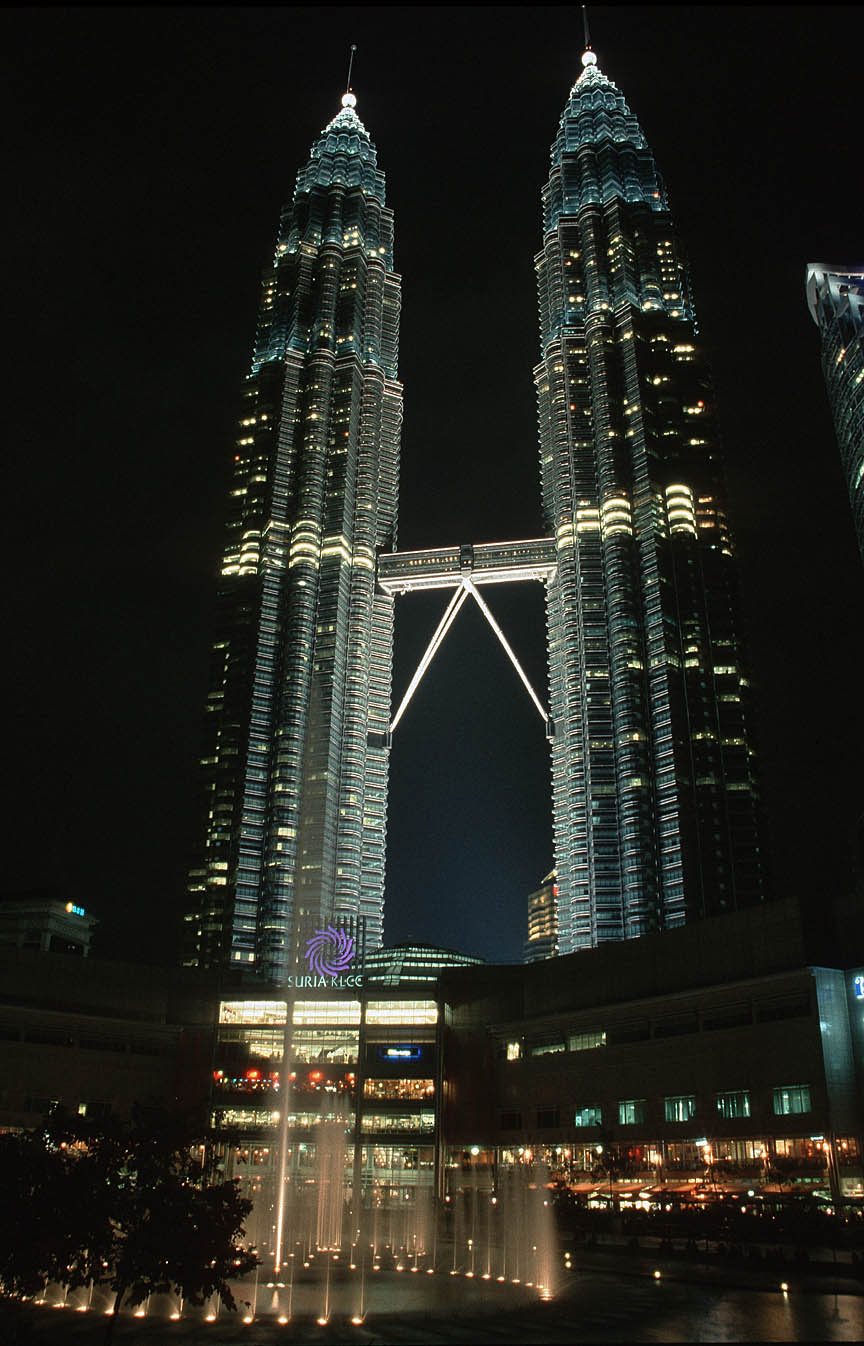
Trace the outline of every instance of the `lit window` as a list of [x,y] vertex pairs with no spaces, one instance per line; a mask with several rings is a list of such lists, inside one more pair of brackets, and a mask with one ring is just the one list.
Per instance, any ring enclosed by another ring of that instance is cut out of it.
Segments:
[[687,1096],[675,1096],[665,1098],[665,1121],[670,1122],[685,1122],[691,1120],[695,1114],[695,1096],[689,1095]]
[[220,1005],[219,1024],[285,1024],[287,1008],[285,1001],[222,1001]]
[[402,1078],[398,1079],[368,1079],[364,1081],[363,1091],[364,1097],[374,1099],[401,1099],[422,1100],[431,1097],[434,1093],[434,1081],[429,1078]]
[[521,1044],[518,1040],[513,1042],[508,1042],[506,1048],[506,1060],[511,1061],[520,1059],[522,1054]]
[[572,1034],[568,1038],[568,1051],[574,1051],[588,1050],[606,1045],[606,1032],[600,1030]]
[[370,1024],[397,1025],[436,1024],[438,1016],[436,1001],[420,1000],[413,1001],[401,1000],[392,1001],[370,1001],[367,1006],[366,1020]]
[[293,1019],[295,1025],[329,1024],[338,1025],[356,1025],[360,1023],[361,1011],[360,1003],[356,1001],[325,1001],[299,1001],[295,1003]]
[[728,1119],[749,1118],[751,1114],[749,1093],[745,1091],[720,1093],[716,1097],[717,1110],[723,1118]]
[[791,1115],[807,1113],[811,1111],[811,1095],[809,1085],[796,1085],[779,1087],[773,1090],[773,1111],[775,1115]]
[[600,1126],[602,1118],[602,1108],[598,1105],[582,1106],[574,1112],[574,1127],[583,1127]]
[[645,1120],[645,1100],[641,1099],[619,1100],[618,1109],[618,1120],[620,1125],[630,1125],[643,1124]]

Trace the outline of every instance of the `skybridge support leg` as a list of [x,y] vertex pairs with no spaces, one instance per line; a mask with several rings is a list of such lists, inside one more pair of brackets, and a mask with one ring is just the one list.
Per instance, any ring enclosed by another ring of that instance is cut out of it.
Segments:
[[412,679],[400,705],[390,725],[390,735],[394,732],[422,678],[428,668],[467,596],[467,589],[463,583],[456,589]]
[[503,647],[545,724],[549,723],[549,717],[542,704],[534,691],[515,654],[492,613],[479,591],[470,578],[466,577],[463,581],[464,590],[470,591]]

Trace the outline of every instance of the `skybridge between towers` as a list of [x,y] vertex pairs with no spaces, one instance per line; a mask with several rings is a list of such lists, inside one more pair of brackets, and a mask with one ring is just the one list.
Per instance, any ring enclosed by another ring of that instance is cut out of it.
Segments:
[[392,596],[420,590],[453,590],[452,596],[384,737],[388,745],[410,701],[465,601],[469,596],[474,599],[506,653],[545,725],[547,738],[554,737],[554,724],[535,691],[487,603],[479,591],[482,586],[528,580],[548,581],[554,579],[557,569],[555,541],[551,537],[508,542],[473,544],[417,551],[379,554],[378,581],[381,590]]

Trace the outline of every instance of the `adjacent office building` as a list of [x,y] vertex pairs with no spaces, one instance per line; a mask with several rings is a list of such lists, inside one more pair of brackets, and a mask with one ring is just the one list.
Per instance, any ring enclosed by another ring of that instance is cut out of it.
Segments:
[[200,848],[190,875],[184,962],[201,968],[240,964],[280,981],[314,931],[336,921],[375,948],[381,941],[393,613],[393,599],[376,588],[376,551],[394,545],[402,392],[397,377],[400,282],[393,269],[393,219],[373,144],[348,92],[298,175],[294,197],[281,218],[273,263],[264,277],[253,363],[244,385],[234,462],[202,758]]
[[860,550],[864,560],[864,271],[812,262],[807,268],[806,294],[810,312],[819,329],[821,341],[822,366],[832,412]]
[[736,595],[736,566],[728,519],[714,393],[698,335],[686,265],[662,181],[642,130],[622,95],[587,49],[552,146],[550,176],[543,192],[543,247],[537,256],[542,358],[535,371],[539,410],[542,493],[547,526],[555,541],[557,569],[547,588],[555,864],[558,876],[558,942],[563,953],[674,926],[759,902],[764,892],[757,831],[757,795]]
[[539,961],[556,955],[558,950],[557,899],[557,873],[553,869],[543,880],[539,888],[528,896],[528,914],[527,918],[528,932],[523,951],[523,958],[526,963]]

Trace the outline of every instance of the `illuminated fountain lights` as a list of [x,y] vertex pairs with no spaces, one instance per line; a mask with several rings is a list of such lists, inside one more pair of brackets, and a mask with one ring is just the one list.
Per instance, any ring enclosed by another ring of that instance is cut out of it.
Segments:
[[[256,1277],[235,1288],[235,1296],[253,1319],[338,1321],[491,1301],[530,1301],[553,1294],[554,1235],[546,1173],[527,1152],[519,1157],[514,1174],[495,1173],[485,1152],[472,1146],[470,1171],[448,1166],[436,1146],[439,1009],[429,986],[394,989],[370,981],[362,995],[328,986],[286,990],[283,1000],[221,1002],[214,1065],[212,1125],[224,1135],[213,1158],[226,1178],[238,1178],[252,1204],[245,1235],[262,1260]],[[324,926],[307,940],[304,957],[313,977],[351,976],[351,940]],[[435,1190],[447,1190],[447,1201],[436,1203]]]

